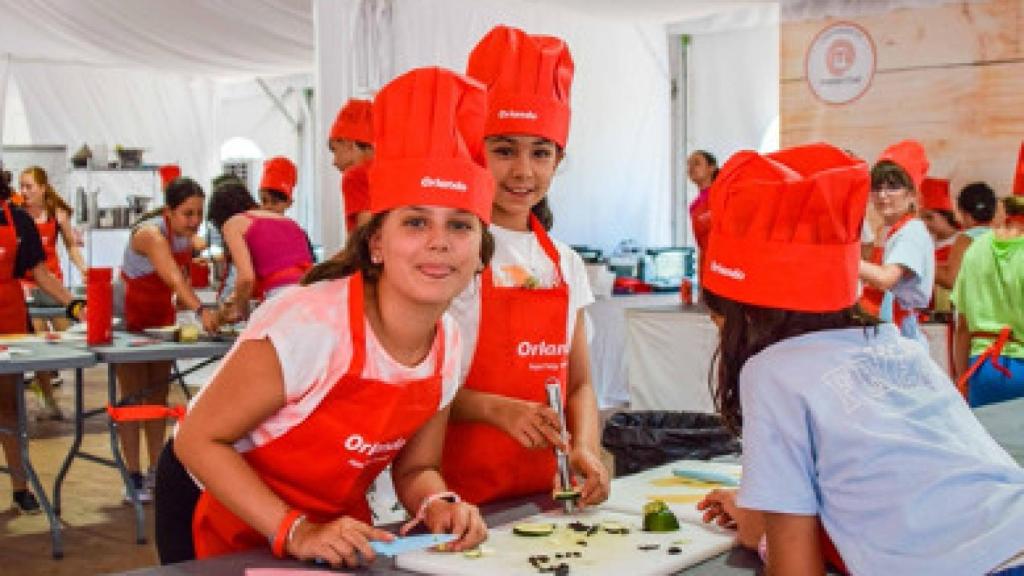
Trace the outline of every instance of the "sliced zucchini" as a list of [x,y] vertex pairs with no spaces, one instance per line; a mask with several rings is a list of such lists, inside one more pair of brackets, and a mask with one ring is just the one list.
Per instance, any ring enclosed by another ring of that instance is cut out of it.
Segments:
[[477,559],[483,557],[483,551],[479,547],[468,550],[466,550],[463,554],[464,557],[472,559]]
[[619,522],[609,521],[605,521],[600,524],[601,529],[608,534],[616,534],[623,535],[629,533],[629,527],[626,525]]
[[567,490],[558,490],[553,493],[553,499],[557,501],[562,501],[575,500],[580,499],[581,493],[578,489],[571,489]]
[[644,505],[643,526],[644,530],[650,532],[672,532],[678,530],[680,526],[678,520],[675,515],[667,505],[662,500],[654,500]]
[[541,537],[551,535],[555,529],[555,525],[548,523],[520,523],[513,526],[513,532],[515,535],[529,537]]

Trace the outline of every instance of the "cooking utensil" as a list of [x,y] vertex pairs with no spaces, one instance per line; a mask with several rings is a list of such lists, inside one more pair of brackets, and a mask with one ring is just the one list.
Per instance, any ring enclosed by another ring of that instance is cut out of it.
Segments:
[[[552,376],[545,384],[549,406],[555,411],[558,416],[560,428],[560,435],[564,444],[568,439],[566,428],[565,418],[561,396],[561,387],[559,381]],[[568,461],[568,456],[562,448],[555,447],[555,451],[560,488],[562,492],[571,492],[573,489]],[[561,499],[564,512],[570,515],[575,509],[575,498]]]

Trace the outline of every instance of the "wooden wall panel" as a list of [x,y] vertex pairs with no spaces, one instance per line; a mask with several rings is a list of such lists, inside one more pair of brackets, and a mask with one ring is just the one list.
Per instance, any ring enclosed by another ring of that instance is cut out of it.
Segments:
[[879,66],[871,86],[859,100],[846,105],[825,105],[810,92],[803,75],[804,56],[812,39],[830,20],[784,23],[780,32],[781,68],[780,128],[783,147],[820,139],[848,148],[872,161],[887,144],[910,137],[922,140],[932,161],[932,176],[951,178],[954,192],[970,181],[985,180],[1001,194],[1008,194],[1019,145],[1024,138],[1024,0],[994,0],[983,2],[906,10],[852,20],[865,28],[875,41]]

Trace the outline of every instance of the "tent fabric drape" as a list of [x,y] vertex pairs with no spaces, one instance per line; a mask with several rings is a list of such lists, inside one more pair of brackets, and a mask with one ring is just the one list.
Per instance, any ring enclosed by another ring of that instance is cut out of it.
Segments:
[[7,88],[8,83],[9,61],[9,54],[0,53],[0,166],[3,166],[3,149],[2,147],[6,114]]
[[224,77],[285,74],[312,70],[314,46],[311,0],[173,0],[0,0],[0,51],[15,54],[15,61],[75,63],[92,65],[156,69],[193,75],[202,74]]

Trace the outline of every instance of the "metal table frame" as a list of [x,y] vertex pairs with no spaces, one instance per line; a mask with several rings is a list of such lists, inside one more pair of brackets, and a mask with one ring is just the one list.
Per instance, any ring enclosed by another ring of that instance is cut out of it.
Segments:
[[[100,363],[107,363],[108,404],[112,406],[125,405],[127,399],[119,398],[117,388],[116,365],[160,361],[172,361],[201,358],[206,360],[184,372],[178,371],[176,363],[172,369],[171,381],[178,379],[184,388],[184,376],[202,368],[220,359],[233,346],[233,340],[217,341],[201,340],[195,343],[156,342],[142,335],[119,332],[115,332],[114,342],[109,345],[89,347]],[[106,406],[86,411],[83,405],[83,398],[80,381],[76,380],[75,435],[71,446],[55,482],[54,493],[56,508],[59,514],[61,485],[74,459],[78,457],[119,470],[126,490],[133,504],[136,519],[135,528],[137,544],[147,543],[145,531],[145,512],[130,478],[121,453],[118,432],[118,423],[111,418],[107,417],[112,459],[84,452],[80,448],[86,419],[106,412]],[[146,342],[135,346],[134,342]]]
[[[12,433],[16,435],[26,477],[39,501],[40,505],[47,517],[51,533],[53,558],[63,558],[63,545],[59,517],[59,484],[55,486],[54,494],[56,505],[52,506],[33,466],[30,459],[25,392],[27,385],[25,372],[62,370],[63,369],[75,369],[76,404],[81,404],[81,391],[83,384],[83,369],[96,364],[96,356],[89,351],[63,343],[12,342],[6,343],[12,347],[32,350],[31,356],[14,356],[8,361],[0,361],[0,374],[13,374],[21,376],[16,379],[16,392],[17,422],[15,430],[0,428],[0,433]],[[2,468],[9,473],[10,469]]]

